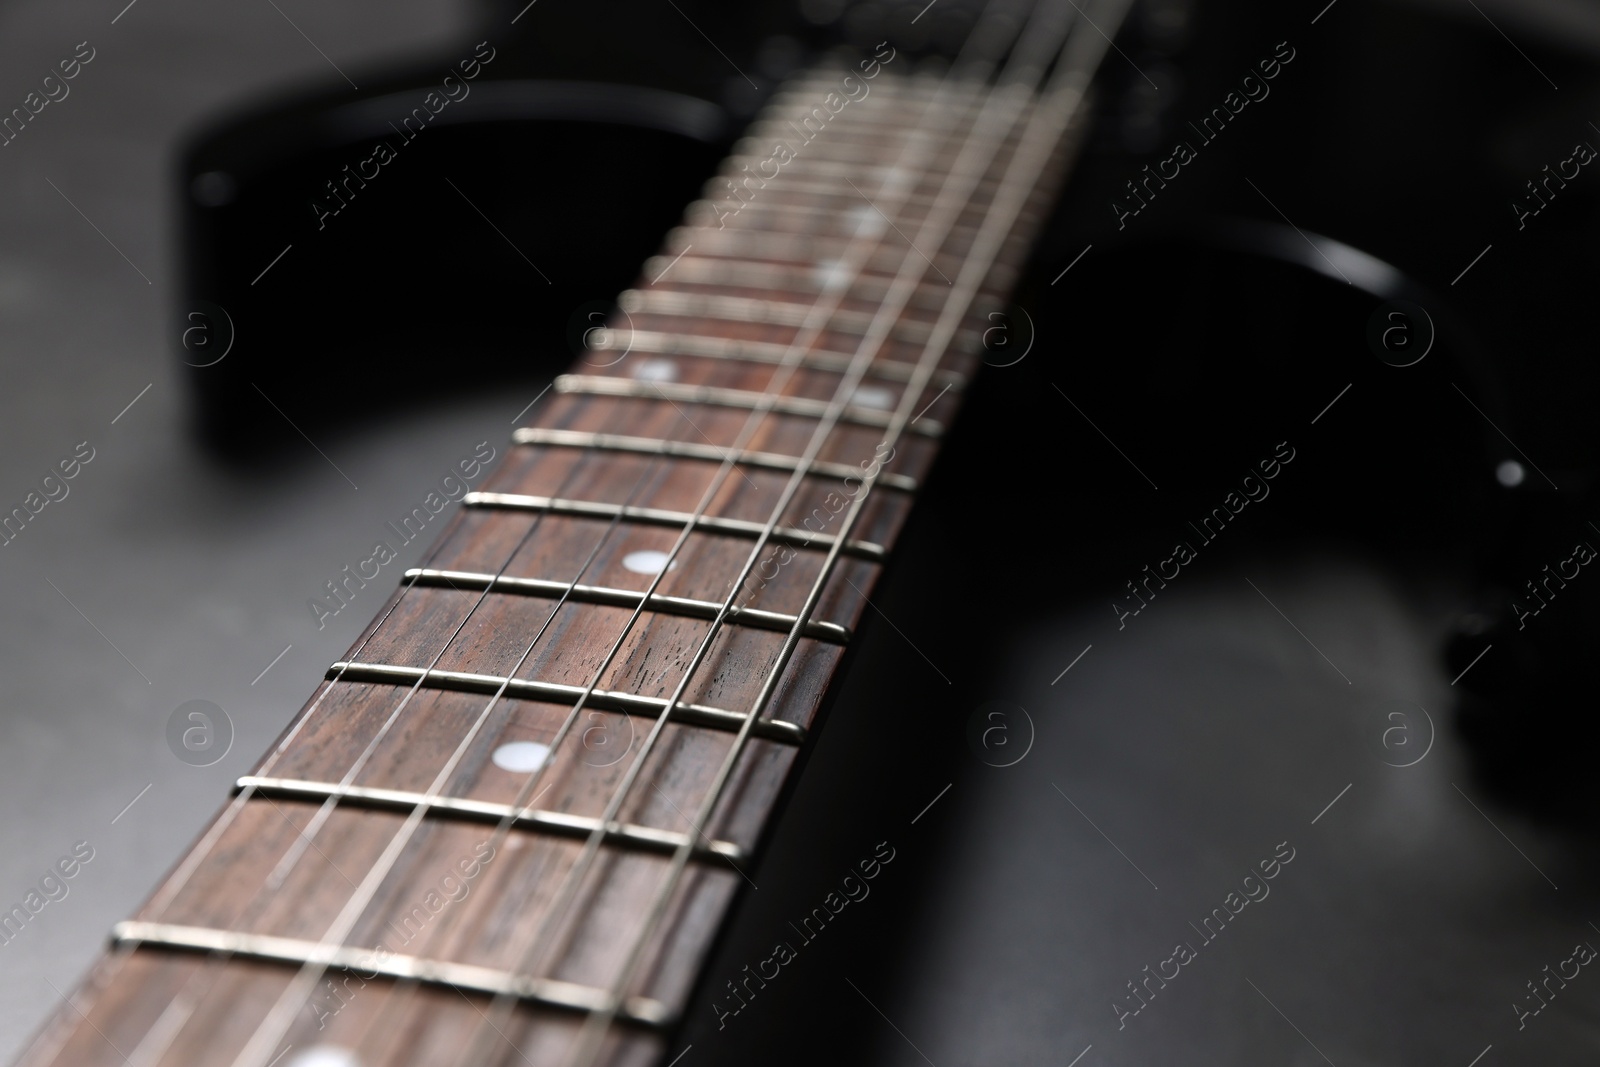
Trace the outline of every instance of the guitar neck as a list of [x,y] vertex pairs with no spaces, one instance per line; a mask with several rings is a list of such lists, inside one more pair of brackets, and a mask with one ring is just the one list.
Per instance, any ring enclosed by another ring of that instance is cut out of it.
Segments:
[[132,921],[117,926],[110,951],[21,1062],[28,1064],[236,1065],[353,1064],[650,1063],[661,1053],[731,900],[749,879],[756,851],[908,511],[978,361],[981,334],[1008,291],[1071,157],[1083,91],[1104,44],[1081,34],[1042,94],[1019,84],[911,75],[889,48],[853,67],[808,71],[780,93],[574,364],[446,530],[197,843]]

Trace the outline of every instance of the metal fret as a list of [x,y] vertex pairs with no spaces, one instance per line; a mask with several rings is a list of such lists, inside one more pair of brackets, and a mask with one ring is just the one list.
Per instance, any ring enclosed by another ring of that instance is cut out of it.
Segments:
[[[778,270],[793,270],[802,276],[829,268],[830,259],[810,256],[815,250],[810,235],[773,235],[774,240],[751,241],[749,248],[717,248],[717,245],[738,245],[739,237],[749,237],[750,230],[731,231],[726,241],[716,230],[682,227],[667,234],[666,247],[682,250],[697,242],[703,247],[710,243],[710,250],[683,258],[680,264],[691,259],[701,262],[728,262],[744,267],[767,267]],[[844,278],[852,294],[869,294],[866,299],[878,299],[877,288],[890,269],[893,250],[881,247],[853,278]],[[997,262],[977,293],[988,301],[997,303],[1016,281],[1019,268],[1007,262]],[[674,256],[652,256],[649,275],[656,278],[674,262]],[[970,349],[978,335],[977,330],[964,330],[959,334],[964,346]],[[921,282],[927,293],[937,294],[947,290],[932,282]],[[933,376],[937,382],[949,371],[940,371]],[[983,314],[979,306],[973,314]],[[919,299],[913,306],[923,307]],[[718,238],[707,243],[706,237]],[[739,285],[731,279],[728,285]],[[679,267],[672,267],[675,276]],[[800,249],[807,254],[795,254]],[[797,246],[793,242],[807,242]]]
[[[846,200],[856,194],[841,189],[840,178],[874,186],[886,178],[893,179],[896,168],[890,164],[860,164],[826,159],[807,155],[798,158],[785,165],[777,177],[767,179],[768,185],[760,190],[762,195],[811,194]],[[897,198],[902,206],[932,205],[935,199],[932,195],[910,191]],[[975,185],[972,196],[975,200],[990,195],[999,185],[998,179],[985,179]],[[766,149],[761,148],[759,143],[752,143],[745,158],[765,158]],[[744,178],[743,172],[718,172],[729,178]],[[820,181],[807,181],[813,176],[825,179]]]
[[[625,520],[680,529],[689,525],[708,533],[755,538],[767,532],[769,541],[799,547],[830,549],[836,539],[831,535],[794,527],[770,528],[762,522],[703,515],[697,518],[693,513],[687,512],[528,495],[473,491],[462,497],[463,506],[534,510],[567,516],[611,520],[619,517]],[[884,547],[874,543],[848,539],[841,550],[847,555],[880,563],[887,556]]]
[[[748,135],[770,140],[782,140],[797,148],[802,142],[808,151],[836,150],[856,142],[861,138],[873,138],[872,147],[879,149],[877,158],[882,158],[882,145],[887,136],[904,136],[905,124],[891,113],[877,118],[867,111],[857,110],[849,121],[829,122],[825,137],[812,130],[808,139],[805,120],[814,117],[816,98],[806,101],[813,106],[789,106],[777,100],[778,107],[764,108],[747,128]],[[948,114],[958,117],[958,126],[977,116],[975,110],[955,103]],[[767,158],[768,152],[763,152],[760,158]]]
[[[843,123],[830,127],[827,139],[808,141],[795,129],[801,123],[793,116],[779,116],[763,117],[747,128],[745,135],[770,144],[774,141],[788,142],[805,141],[808,150],[824,157],[836,159],[858,149],[863,163],[882,163],[885,135],[903,134],[905,128],[892,122],[877,124],[866,122]],[[954,158],[956,152],[946,152],[928,161],[926,177],[937,177]],[[769,151],[729,157],[736,163],[745,158],[752,163],[769,158]],[[1015,135],[996,144],[995,149],[997,153],[1015,145]]]
[[[626,290],[618,297],[618,306],[627,313],[652,314],[721,319],[726,321],[797,327],[805,326],[814,312],[812,305],[796,301],[675,292],[651,288]],[[831,313],[825,329],[863,335],[871,326],[875,316],[869,312],[836,310]],[[901,320],[892,327],[898,339],[913,343],[925,343],[932,325],[925,322]]]
[[[717,257],[686,255],[672,265],[669,286],[704,285],[758,289],[786,292],[814,298],[833,289],[822,267],[807,268],[771,263]],[[853,299],[880,301],[888,290],[892,280],[884,276],[866,276],[848,279],[847,295]],[[928,283],[911,305],[923,310],[936,310],[942,301],[945,287],[939,282]],[[660,274],[672,261],[662,255],[647,261],[646,272]]]
[[[870,184],[874,170],[887,171],[891,168],[865,168],[847,163],[831,163],[827,160],[808,160],[808,167],[796,160],[779,171],[778,178],[767,179],[765,189],[759,190],[763,197],[821,197],[827,200],[843,200],[854,195],[839,191],[838,179],[847,178],[859,185],[864,178]],[[931,195],[910,192],[898,198],[900,208],[930,208],[935,200]],[[973,192],[973,201],[986,197],[998,187],[998,182],[982,182]],[[742,171],[718,171],[717,178],[735,179],[744,178]],[[726,194],[726,187],[709,186],[709,195]],[[809,181],[813,173],[827,181]]]
[[[627,351],[737,360],[774,365],[794,362],[788,356],[790,346],[778,343],[672,332],[630,329],[625,332]],[[798,365],[804,368],[839,373],[848,371],[852,358],[849,354],[825,350],[811,350]],[[909,381],[915,364],[879,359],[870,368],[870,376],[896,382]],[[933,383],[959,390],[967,384],[965,376],[955,371],[939,371],[933,377]]]
[[[568,374],[555,378],[555,388],[559,393],[651,399],[665,399],[685,403],[733,407],[752,410],[765,407],[775,413],[820,418],[832,412],[832,402],[827,400],[769,394],[758,391],[677,383],[643,381],[619,377]],[[838,416],[839,421],[880,428],[890,425],[893,413],[857,406],[847,406]],[[940,437],[944,431],[943,425],[933,420],[922,419],[907,431],[929,437]]]
[[[569,601],[635,609],[643,603],[646,611],[707,620],[715,618],[722,605],[717,602],[654,594],[647,597],[642,591],[473,572],[413,568],[405,572],[405,578],[420,586],[491,591],[556,599],[564,597]],[[726,622],[784,633],[792,629],[798,620],[797,616],[755,609],[731,607]],[[848,628],[835,623],[808,620],[802,632],[806,637],[838,644],[848,644],[851,634]]]
[[[668,237],[669,250],[674,254],[692,242],[701,253],[788,262],[809,266],[825,261],[837,261],[846,254],[851,238],[817,236],[807,233],[766,231],[747,228],[717,228],[714,204],[700,199],[687,214],[689,218],[702,217],[703,224],[692,223],[672,231]],[[894,273],[906,257],[904,249],[882,246],[868,257],[862,268],[883,273]],[[958,270],[964,257],[960,249],[944,248],[926,250],[940,269]]]
[[[400,790],[380,789],[294,779],[246,776],[237,780],[235,793],[251,790],[260,795],[291,799],[318,799],[335,798],[343,805],[409,812],[422,807],[465,820],[508,825],[568,836],[587,837],[603,825],[598,818],[540,809],[520,808],[513,805]],[[602,826],[603,839],[611,843],[657,853],[670,853],[687,843],[696,859],[741,862],[747,858],[745,850],[733,842],[714,840],[702,845],[690,835],[635,824],[615,822]]]
[[[529,427],[516,429],[512,439],[517,445],[569,447],[694,459],[716,462],[728,460],[747,466],[793,473],[803,468],[808,474],[841,480],[862,478],[861,470],[848,464],[820,462],[802,465],[798,458],[781,454],[746,450],[735,452],[714,445],[592,432]],[[917,481],[909,476],[884,472],[879,474],[878,483],[901,491],[915,492]]]
[[[336,662],[327,670],[327,680],[340,682],[413,685],[420,681],[427,688],[491,695],[503,692],[510,698],[561,704],[573,703],[585,694],[585,686],[384,664]],[[594,689],[589,695],[586,706],[658,719],[669,705],[666,699],[616,691]],[[724,709],[680,702],[672,710],[669,721],[733,732],[739,731],[749,716]],[[756,716],[751,733],[767,740],[794,745],[803,743],[807,730],[798,724]]]
[[[863,233],[868,236],[882,236],[890,229],[891,220],[878,212],[863,198],[842,198],[840,203],[830,205],[811,202],[794,203],[781,196],[755,198],[744,205],[739,214],[789,216],[799,216],[798,224],[810,228],[822,222],[854,222],[855,226],[846,234]],[[904,227],[917,224],[921,219],[910,211],[893,216],[892,225]],[[966,210],[980,219],[986,208],[982,203],[972,203]],[[715,193],[717,189],[714,178],[705,192]],[[793,224],[796,219],[784,218],[784,223]]]
[[[673,257],[694,245],[696,258],[709,261],[727,260],[739,263],[760,263],[807,272],[827,270],[840,261],[833,255],[840,249],[819,244],[823,241],[844,239],[821,238],[808,234],[770,234],[748,229],[720,231],[713,227],[682,226],[670,232],[664,244],[674,254],[659,256],[661,269],[672,263]],[[990,300],[1001,300],[1014,283],[1019,272],[1017,267],[1008,263],[997,263],[978,290],[979,294]],[[893,272],[897,250],[883,246],[869,256],[849,283],[852,287],[865,278]],[[973,351],[981,341],[981,330],[963,327],[957,334],[957,348]],[[934,259],[943,261],[937,252]]]
[[[757,121],[770,121],[781,118],[799,119],[809,116],[820,103],[820,97],[839,88],[839,76],[829,79],[800,82],[788,82],[770,97],[759,113]],[[939,90],[935,84],[918,90],[886,83],[879,83],[869,91],[873,98],[883,98],[901,103],[930,103]],[[975,83],[970,87],[971,99],[952,99],[948,89],[940,98],[941,113],[945,116],[975,117],[982,110],[983,100],[979,98],[985,87]],[[892,111],[882,118],[869,111],[854,111],[847,125],[865,125],[887,128],[903,134],[905,128],[903,116]],[[830,123],[829,131],[838,130],[841,126]]]
[[[762,218],[755,222],[749,221],[762,214],[754,208],[763,199],[743,200],[726,193],[711,197],[702,197],[685,209],[686,221],[704,231],[714,230],[720,233],[749,231],[759,229],[774,238],[810,238],[814,240],[831,240],[839,243],[841,252],[847,243],[857,238],[849,236],[815,237],[806,218],[797,220]],[[952,226],[941,244],[922,250],[930,256],[948,256],[960,263],[964,261],[968,243],[979,232],[976,225]],[[894,242],[893,236],[878,235],[878,251],[898,252],[903,260],[909,248]],[[889,273],[899,273],[891,267]]]
[[674,1021],[668,1006],[652,998],[635,996],[616,1000],[604,989],[555,979],[532,977],[480,966],[392,953],[379,955],[375,950],[348,945],[332,946],[314,941],[175,924],[127,921],[116,924],[110,937],[114,947],[147,946],[233,958],[301,966],[312,963],[356,973],[417,982],[498,997],[509,997],[536,1006],[586,1013],[614,1010],[616,1019],[645,1028],[665,1028]]

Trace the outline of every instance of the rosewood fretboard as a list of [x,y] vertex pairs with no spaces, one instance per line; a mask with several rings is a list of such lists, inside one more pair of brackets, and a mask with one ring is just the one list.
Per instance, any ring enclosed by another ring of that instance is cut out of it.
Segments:
[[859,69],[812,71],[782,91],[577,364],[542,402],[482,491],[471,494],[420,570],[414,570],[199,842],[132,921],[117,927],[113,948],[23,1059],[26,1064],[290,1066],[313,1049],[365,1065],[648,1063],[657,1057],[766,826],[892,544],[977,362],[987,314],[1000,304],[1061,178],[1085,81],[1103,46],[1090,37],[1044,92],[911,75],[887,49]]

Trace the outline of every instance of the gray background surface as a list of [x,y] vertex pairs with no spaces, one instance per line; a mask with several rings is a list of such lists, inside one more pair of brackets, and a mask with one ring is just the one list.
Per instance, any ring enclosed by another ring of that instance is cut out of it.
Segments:
[[[9,1059],[81,974],[115,922],[136,907],[224,800],[231,780],[248,769],[377,607],[377,590],[318,630],[305,600],[378,538],[384,520],[417,504],[435,480],[484,438],[503,449],[514,417],[533,397],[485,395],[475,404],[349,438],[329,455],[360,489],[354,489],[311,448],[277,477],[244,479],[212,464],[188,440],[168,324],[175,250],[172,175],[174,145],[196,122],[243,98],[332,73],[326,59],[267,1],[232,4],[140,0],[113,24],[121,3],[12,3],[0,12],[0,97],[10,109],[84,39],[97,51],[62,101],[48,106],[0,156],[0,496],[10,508],[80,441],[90,441],[96,457],[0,556],[0,679],[0,812],[0,897],[9,909],[79,839],[96,851],[69,890],[0,951],[0,1058]],[[404,2],[278,6],[345,71],[465,32],[466,6]],[[194,698],[213,701],[228,713],[237,733],[228,756],[208,768],[187,767],[168,751],[163,730],[173,708]],[[288,653],[255,684],[253,680],[289,645]],[[421,541],[396,566],[411,565]]]

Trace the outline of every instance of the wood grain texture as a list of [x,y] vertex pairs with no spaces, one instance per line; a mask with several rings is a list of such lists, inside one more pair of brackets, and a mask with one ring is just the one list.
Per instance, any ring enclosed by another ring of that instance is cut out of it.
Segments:
[[[720,764],[734,751],[736,732],[599,698],[588,704],[519,692],[488,696],[423,677],[415,684],[358,678],[353,667],[326,680],[254,774],[273,779],[441,796],[593,820],[601,817],[640,759],[614,822],[702,848],[671,890],[664,922],[647,930],[644,908],[672,869],[668,854],[612,835],[585,864],[585,828],[565,831],[430,810],[409,833],[406,804],[329,799],[252,786],[239,793],[135,919],[318,944],[354,899],[360,905],[344,945],[608,990],[642,938],[644,959],[625,995],[640,1015],[680,1013],[712,936],[742,885],[800,749],[790,741],[751,736],[719,796],[709,795]],[[895,193],[891,174],[910,134],[901,116],[932,91],[930,81],[883,74],[869,99],[851,107],[732,217],[697,203],[568,379],[535,409],[531,426],[800,457],[820,423],[803,409],[835,399],[847,367],[903,264],[927,268],[815,459],[857,471],[876,466],[913,484],[925,476],[938,448],[934,429],[954,418],[986,324],[1016,275],[1038,216],[1049,206],[1066,154],[1065,142],[1034,192],[927,387],[907,398],[908,379],[985,217],[1017,138],[1000,138],[942,240],[914,250],[908,237],[941,205],[940,185],[980,106],[983,86],[957,88],[930,160]],[[761,544],[746,531],[691,531],[654,593],[795,616],[820,582],[814,619],[856,629],[881,564],[848,552],[824,575],[825,549],[861,480],[807,473],[787,506],[777,508],[790,473],[751,464],[555,444],[515,444],[434,545],[425,568],[644,592],[654,579],[627,566],[631,553],[671,551],[682,530],[670,524],[495,504],[498,494],[687,513],[816,532],[812,545]],[[786,632],[662,611],[434,580],[403,583],[344,659],[354,663],[512,678],[653,698],[673,697],[703,641],[709,649],[682,689],[681,702],[813,729],[845,649],[841,642],[801,636],[764,706],[761,687],[778,667]],[[293,964],[126,944],[107,955],[23,1060],[23,1064],[231,1064],[297,977]],[[476,1046],[495,1011],[488,994],[335,966],[323,975],[276,1045],[358,1048],[362,1065],[449,1064],[481,1046],[485,1063],[564,1062],[584,1016],[528,999]],[[812,105],[831,75],[814,75],[779,96],[724,173],[744,175],[790,112]],[[891,547],[910,509],[912,493],[880,484],[867,498],[850,538]],[[658,1029],[622,1021],[607,1038],[600,1062],[649,1064],[664,1046]],[[552,748],[538,779],[496,766],[495,750],[517,740]],[[881,424],[908,400],[921,425],[886,445]],[[818,302],[837,298],[838,310],[813,337],[798,325]],[[831,266],[853,246],[865,252],[863,271],[839,281]],[[384,871],[367,902],[356,890],[372,871]],[[710,819],[693,826],[689,814],[711,801]],[[753,412],[744,401],[795,410]],[[683,387],[718,390],[697,401]]]

